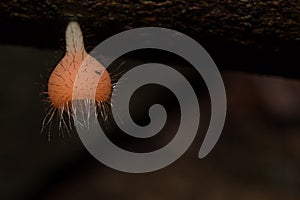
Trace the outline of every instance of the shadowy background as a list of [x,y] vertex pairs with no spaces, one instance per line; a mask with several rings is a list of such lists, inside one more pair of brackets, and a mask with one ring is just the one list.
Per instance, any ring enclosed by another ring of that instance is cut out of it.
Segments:
[[[174,17],[170,16],[170,21],[161,20],[168,12],[161,8],[170,8],[166,5],[160,5],[163,15],[158,14],[156,23],[160,22],[190,35],[201,34],[197,39],[208,51],[221,69],[227,93],[228,113],[224,129],[220,139],[211,153],[203,159],[198,159],[197,154],[207,127],[210,110],[209,98],[202,80],[197,77],[189,67],[176,64],[195,85],[199,99],[202,119],[199,133],[193,144],[183,156],[168,167],[155,172],[143,174],[130,174],[117,171],[103,165],[90,155],[80,141],[75,131],[60,138],[55,122],[50,132],[53,138],[49,143],[47,132],[40,133],[45,112],[43,100],[46,96],[40,94],[45,91],[49,75],[64,54],[64,32],[67,21],[74,19],[81,21],[87,48],[91,50],[97,43],[116,32],[141,25],[147,25],[152,21],[147,18],[144,24],[134,23],[127,27],[124,23],[132,19],[113,19],[111,32],[101,32],[98,25],[84,21],[86,14],[81,17],[75,13],[85,13],[69,1],[64,2],[64,15],[69,4],[71,10],[77,8],[68,16],[60,15],[52,20],[42,16],[42,11],[49,12],[48,6],[56,6],[63,3],[59,1],[42,3],[38,1],[4,1],[1,5],[1,19],[0,70],[0,119],[1,123],[0,158],[0,199],[188,199],[229,200],[236,199],[289,200],[300,199],[300,98],[299,63],[297,55],[299,51],[299,24],[297,12],[285,10],[290,7],[299,8],[299,2],[266,1],[266,5],[257,6],[256,12],[261,13],[261,6],[271,6],[263,9],[272,8],[291,14],[282,22],[291,28],[279,33],[284,37],[276,37],[277,24],[261,26],[263,28],[275,26],[274,30],[268,29],[270,35],[259,37],[247,29],[243,32],[235,31],[229,36],[219,34],[218,27],[226,27],[227,21],[212,26],[213,33],[206,32],[202,35],[198,29],[191,27],[187,29],[179,24],[170,25]],[[140,144],[127,138],[119,137],[117,132],[110,133],[117,144],[133,148],[144,149]],[[187,19],[182,16],[175,19],[187,22],[190,16],[201,16],[190,3],[195,1],[187,2]],[[165,133],[147,146],[162,145],[171,139],[172,133]],[[176,103],[170,107],[170,127],[176,126]],[[263,1],[237,1],[239,6],[253,5]],[[23,12],[37,5],[46,5],[38,12]],[[105,4],[103,10],[105,17],[109,13],[119,13],[119,9],[107,11]],[[213,4],[218,8],[226,7],[228,0]],[[135,100],[139,109],[149,100]],[[253,27],[265,20],[255,17]],[[159,100],[162,91],[158,90],[153,100]],[[105,21],[102,30],[107,30],[109,23],[103,18],[99,18]],[[133,6],[145,6],[142,1],[137,1]],[[178,7],[183,0],[168,6]],[[242,44],[246,39],[252,39],[253,43]],[[255,10],[248,8],[250,14],[255,15]],[[151,10],[151,5],[147,6],[144,11]],[[237,35],[237,41],[229,40]],[[268,76],[264,74],[275,74],[280,76]],[[212,42],[217,38],[222,43]],[[115,1],[122,5],[126,1]],[[152,51],[153,60],[157,55]],[[203,4],[198,9],[206,8]],[[96,34],[91,36],[84,32]],[[256,46],[261,42],[263,47]],[[92,3],[84,6],[92,7]],[[238,12],[233,9],[229,13]]]

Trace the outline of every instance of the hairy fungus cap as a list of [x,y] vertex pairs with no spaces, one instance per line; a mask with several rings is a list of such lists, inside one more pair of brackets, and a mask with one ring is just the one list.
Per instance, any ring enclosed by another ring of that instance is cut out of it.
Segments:
[[50,76],[48,83],[48,93],[50,100],[54,107],[59,108],[65,104],[73,100],[82,99],[89,99],[101,102],[109,100],[111,93],[111,81],[110,76],[104,66],[86,52],[84,46],[82,33],[77,22],[70,22],[67,27],[66,32],[66,53],[62,60],[58,64]]

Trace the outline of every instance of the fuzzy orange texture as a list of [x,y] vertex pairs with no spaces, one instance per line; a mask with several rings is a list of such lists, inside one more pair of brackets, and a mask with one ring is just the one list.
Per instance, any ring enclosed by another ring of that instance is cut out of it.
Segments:
[[67,103],[72,102],[72,100],[83,99],[89,99],[94,100],[97,102],[101,102],[109,100],[112,88],[110,76],[106,69],[98,61],[85,52],[81,31],[78,23],[74,22],[70,22],[66,31],[66,53],[62,60],[58,64],[50,76],[48,83],[48,95],[53,106],[59,109]]

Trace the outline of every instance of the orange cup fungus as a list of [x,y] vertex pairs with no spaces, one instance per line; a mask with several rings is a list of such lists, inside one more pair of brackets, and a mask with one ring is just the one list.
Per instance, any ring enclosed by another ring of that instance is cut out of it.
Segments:
[[85,51],[82,34],[78,22],[70,22],[67,27],[66,32],[66,53],[62,60],[57,65],[50,76],[48,83],[48,92],[49,98],[53,106],[58,109],[72,102],[72,100],[87,99],[94,100],[97,102],[104,102],[109,100],[111,95],[112,89],[111,79],[109,74],[103,65],[102,65]]

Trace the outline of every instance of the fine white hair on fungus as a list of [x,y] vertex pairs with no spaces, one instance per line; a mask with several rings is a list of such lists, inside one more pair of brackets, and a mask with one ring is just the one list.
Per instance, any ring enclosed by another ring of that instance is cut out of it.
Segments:
[[[112,91],[112,84],[110,75],[104,66],[102,65],[94,58],[87,53],[84,46],[83,37],[79,24],[73,21],[68,24],[65,35],[66,43],[66,52],[64,56],[51,73],[48,83],[48,100],[50,105],[45,118],[44,117],[42,132],[45,126],[50,125],[48,136],[49,141],[50,139],[51,122],[56,114],[59,119],[59,133],[62,126],[66,126],[67,132],[72,126],[72,112],[71,105],[73,100],[80,101],[85,105],[95,102],[99,109],[101,115],[105,115],[107,103],[109,103]],[[76,79],[76,90],[73,90],[75,82]],[[64,119],[64,115],[67,115],[67,120]]]

